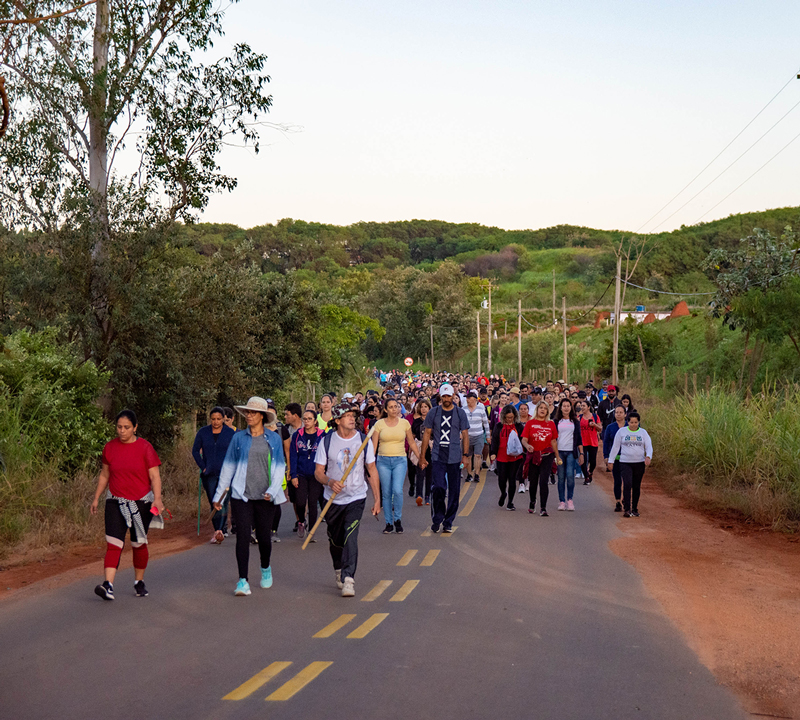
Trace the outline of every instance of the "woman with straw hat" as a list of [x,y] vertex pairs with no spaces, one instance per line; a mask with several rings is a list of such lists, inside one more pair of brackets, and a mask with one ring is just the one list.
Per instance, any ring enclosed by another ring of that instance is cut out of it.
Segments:
[[235,408],[245,419],[249,427],[236,433],[231,441],[223,463],[213,505],[220,511],[224,495],[229,491],[231,511],[237,528],[236,553],[239,575],[234,595],[242,596],[251,594],[248,579],[249,553],[251,528],[255,529],[261,561],[261,588],[272,587],[273,580],[270,562],[271,548],[271,532],[275,508],[287,500],[282,488],[285,471],[285,463],[281,438],[277,433],[264,427],[275,422],[277,416],[262,397],[251,397],[246,405]]

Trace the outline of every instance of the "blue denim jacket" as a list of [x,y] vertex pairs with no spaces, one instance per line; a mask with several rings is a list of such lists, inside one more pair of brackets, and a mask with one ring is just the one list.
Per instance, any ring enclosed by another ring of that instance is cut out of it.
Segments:
[[[248,459],[252,438],[249,428],[236,432],[231,441],[221,468],[220,478],[213,502],[219,502],[226,489],[230,488],[232,498],[248,502],[244,496]],[[282,487],[286,468],[281,437],[275,432],[265,429],[264,436],[269,445],[271,457],[270,462],[271,477],[268,492],[271,496],[275,504],[281,504],[287,501]]]

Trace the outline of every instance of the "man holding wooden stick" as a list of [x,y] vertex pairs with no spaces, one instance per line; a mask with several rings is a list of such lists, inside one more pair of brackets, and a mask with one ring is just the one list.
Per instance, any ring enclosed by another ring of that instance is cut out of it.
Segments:
[[[365,508],[368,484],[374,499],[372,514],[377,517],[381,511],[380,490],[374,450],[371,443],[365,443],[365,435],[356,431],[357,407],[348,403],[341,403],[333,408],[331,424],[336,427],[320,441],[315,460],[315,478],[324,485],[324,497],[331,503],[326,516],[328,538],[338,587],[342,589],[342,597],[355,597],[354,583],[358,554],[358,527]],[[346,471],[355,458],[355,462],[345,478]]]

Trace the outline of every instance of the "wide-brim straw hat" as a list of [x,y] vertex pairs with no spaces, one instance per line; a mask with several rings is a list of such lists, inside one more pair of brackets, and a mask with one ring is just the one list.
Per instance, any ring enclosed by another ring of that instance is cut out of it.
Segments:
[[261,412],[267,414],[266,424],[270,424],[277,421],[277,414],[269,406],[267,401],[263,398],[257,396],[253,396],[248,401],[246,405],[235,406],[235,409],[243,416],[245,416],[245,411],[248,410]]

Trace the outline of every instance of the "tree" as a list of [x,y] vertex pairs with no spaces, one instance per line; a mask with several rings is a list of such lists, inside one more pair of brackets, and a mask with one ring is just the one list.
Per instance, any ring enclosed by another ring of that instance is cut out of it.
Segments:
[[[14,103],[14,121],[0,147],[0,224],[41,230],[50,252],[77,256],[81,260],[80,282],[74,284],[86,310],[76,327],[85,355],[106,362],[116,338],[115,266],[129,257],[129,243],[147,246],[141,257],[170,243],[170,228],[178,218],[189,218],[204,207],[212,193],[234,188],[237,180],[222,173],[216,159],[224,144],[236,138],[258,150],[257,120],[273,102],[265,91],[269,78],[262,72],[267,58],[241,43],[228,55],[206,65],[198,60],[223,33],[223,14],[211,0],[100,0],[64,15],[72,6],[59,0],[45,0],[27,5],[20,0],[0,0],[0,15],[19,24],[0,26],[1,66],[7,73],[7,84]],[[132,151],[138,159],[138,167],[127,174],[117,166]]]

